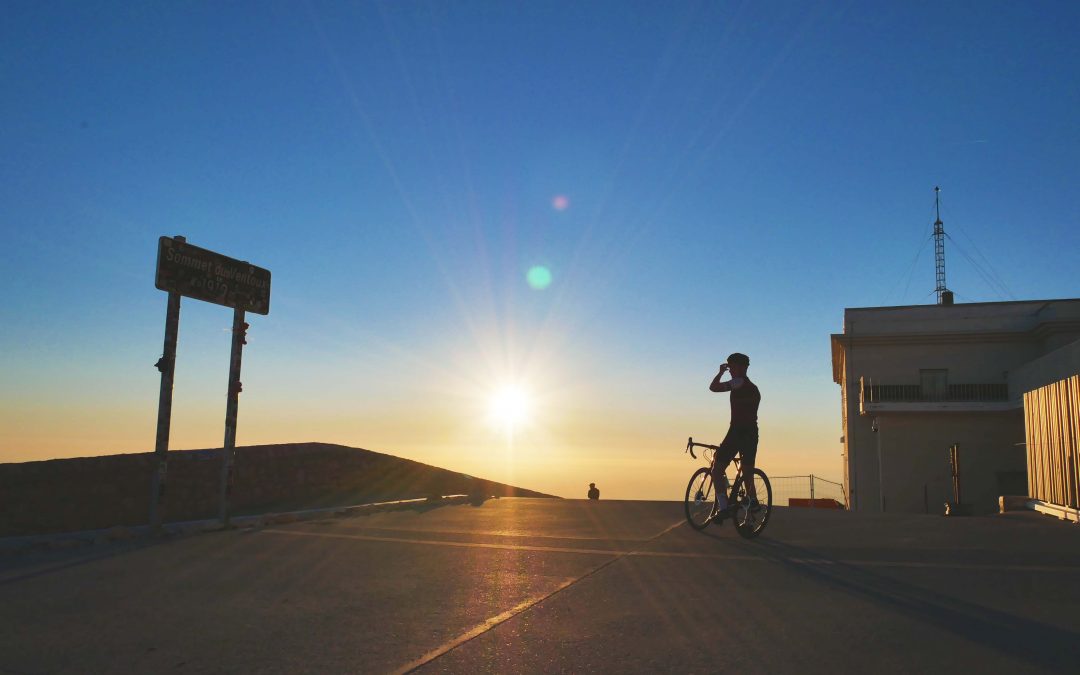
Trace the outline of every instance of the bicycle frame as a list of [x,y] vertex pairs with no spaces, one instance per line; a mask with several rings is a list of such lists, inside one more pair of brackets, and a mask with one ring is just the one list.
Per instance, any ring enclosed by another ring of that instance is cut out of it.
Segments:
[[[726,495],[727,501],[727,506],[723,511],[717,510],[710,518],[710,520],[720,517],[726,517],[726,515],[737,507],[736,489],[740,484],[740,478],[742,477],[741,464],[741,457],[736,454],[731,461],[735,468],[735,474],[734,479],[729,482],[730,493]],[[716,453],[720,450],[720,446],[694,442],[690,436],[686,449],[695,460],[697,456],[694,452],[694,447],[699,447],[713,451],[713,456],[709,463],[710,472],[715,469]],[[705,458],[704,452],[702,457]],[[718,486],[714,485],[714,489]]]
[[[694,448],[705,448],[702,458],[708,465],[695,471],[687,488],[684,507],[687,519],[694,529],[701,530],[712,522],[720,522],[732,518],[740,535],[746,538],[754,538],[765,528],[772,508],[772,493],[771,486],[765,473],[755,466],[747,477],[743,471],[742,457],[737,453],[729,461],[725,452],[724,459],[735,466],[734,478],[731,482],[725,506],[721,510],[717,492],[719,487],[715,478],[717,455],[721,450],[721,446],[694,442],[691,436],[687,443],[686,450],[694,459],[698,458]],[[703,508],[705,490],[713,493],[707,516]],[[752,490],[760,497],[760,489],[765,489],[763,505],[750,495]],[[721,482],[727,481],[726,468]],[[762,481],[761,486],[756,485],[759,477]]]

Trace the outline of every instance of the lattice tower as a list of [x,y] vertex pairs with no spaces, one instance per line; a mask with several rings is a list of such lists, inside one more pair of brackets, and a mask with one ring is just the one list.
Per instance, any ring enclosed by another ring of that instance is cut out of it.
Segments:
[[936,219],[934,224],[935,258],[936,287],[935,290],[938,304],[942,304],[943,300],[943,292],[947,291],[945,271],[944,244],[945,233],[943,227],[943,222],[940,217],[940,187],[934,187],[935,195],[935,205]]

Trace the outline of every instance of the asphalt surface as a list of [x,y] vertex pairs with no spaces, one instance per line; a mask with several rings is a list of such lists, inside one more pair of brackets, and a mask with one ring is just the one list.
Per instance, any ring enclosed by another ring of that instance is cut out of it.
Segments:
[[452,505],[187,536],[158,542],[130,541],[76,549],[0,555],[0,673],[122,673],[663,672],[808,673],[977,672],[984,673],[1076,672],[1080,657],[1080,527],[1029,513],[967,519],[777,508],[766,532],[757,541],[742,540],[728,523],[696,533],[684,523],[679,503],[505,499],[474,506]]

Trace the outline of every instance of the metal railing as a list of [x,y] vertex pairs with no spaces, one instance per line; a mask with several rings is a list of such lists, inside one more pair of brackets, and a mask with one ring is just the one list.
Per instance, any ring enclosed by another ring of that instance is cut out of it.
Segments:
[[843,505],[847,503],[846,493],[842,484],[824,479],[811,474],[812,475],[778,476],[770,476],[774,505],[787,506],[790,498],[806,499],[833,499]]
[[912,385],[874,384],[861,383],[861,395],[864,403],[911,402],[1009,402],[1007,383],[970,384],[951,384],[939,389],[925,389],[918,384]]

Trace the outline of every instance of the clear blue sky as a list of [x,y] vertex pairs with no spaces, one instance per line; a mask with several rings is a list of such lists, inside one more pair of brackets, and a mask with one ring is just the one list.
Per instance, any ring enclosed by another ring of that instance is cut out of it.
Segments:
[[[1079,296],[1080,3],[982,2],[723,2],[5,3],[0,29],[0,408],[0,462],[152,449],[166,295],[152,287],[157,237],[168,234],[272,270],[271,315],[251,318],[238,442],[321,440],[358,445],[570,495],[593,479],[612,497],[673,497],[691,467],[679,454],[686,435],[718,439],[727,423],[727,401],[704,388],[729,351],[746,351],[763,395],[761,464],[774,472],[840,476],[840,389],[831,382],[828,333],[839,331],[844,307],[933,302],[932,189],[942,185],[949,282],[960,302]],[[230,315],[225,308],[185,300],[180,332],[173,448],[221,445]],[[533,401],[529,424],[510,441],[482,427],[486,401],[505,381],[519,384]],[[536,291],[525,280],[535,264],[551,270],[552,285]]]

